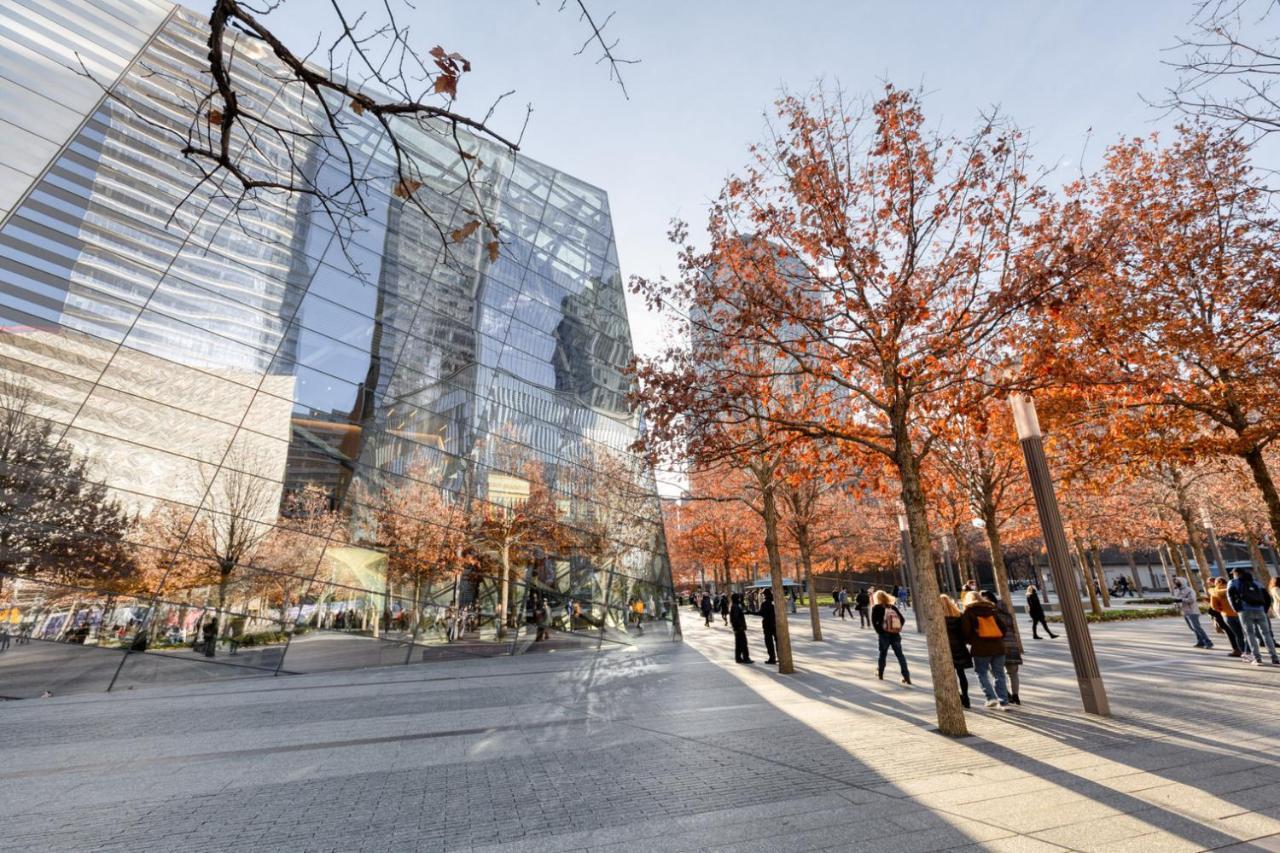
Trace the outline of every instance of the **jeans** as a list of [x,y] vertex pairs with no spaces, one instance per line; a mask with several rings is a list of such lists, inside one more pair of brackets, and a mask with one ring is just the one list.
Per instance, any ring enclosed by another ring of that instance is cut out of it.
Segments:
[[1268,649],[1272,662],[1278,658],[1275,643],[1270,631],[1265,611],[1257,610],[1241,610],[1239,614],[1249,651],[1256,660],[1262,661],[1259,637]]
[[[1003,654],[989,657],[973,656],[977,676],[985,697],[988,701],[995,700],[1001,705],[1007,705],[1009,700],[1006,683],[1005,664],[1005,656]],[[992,683],[992,676],[994,676],[994,690]]]
[[903,679],[909,679],[909,672],[906,660],[901,647],[901,635],[894,633],[881,633],[878,637],[879,644],[878,671],[882,675],[886,664],[888,651],[892,649],[898,661]]
[[1207,634],[1201,626],[1199,614],[1184,614],[1184,619],[1195,635],[1197,639],[1196,645],[1202,647],[1212,647],[1213,644]]
[[1245,650],[1244,632],[1242,624],[1238,615],[1236,616],[1224,616],[1223,619],[1225,629],[1232,644],[1234,650],[1242,652]]

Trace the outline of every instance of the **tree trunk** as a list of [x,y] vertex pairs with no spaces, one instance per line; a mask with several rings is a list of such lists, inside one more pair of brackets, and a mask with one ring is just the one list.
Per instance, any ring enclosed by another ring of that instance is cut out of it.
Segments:
[[1202,589],[1207,589],[1210,582],[1210,574],[1208,568],[1208,562],[1199,531],[1196,524],[1191,510],[1181,494],[1179,494],[1177,511],[1183,523],[1201,581]]
[[1100,616],[1103,612],[1092,577],[1091,569],[1082,540],[1078,536],[1075,540],[1076,554],[1084,584],[1090,603],[1091,609],[1095,616]]
[[972,583],[976,585],[977,579],[974,572],[970,549],[968,541],[964,534],[964,525],[956,525],[951,532],[956,544],[956,557],[961,579],[962,586],[966,583]]
[[778,540],[778,512],[772,477],[770,473],[762,478],[761,488],[766,550],[769,562],[775,614],[775,637],[779,673],[786,674],[794,672],[794,664],[790,642],[787,606],[783,594],[783,569]]
[[1160,560],[1167,589],[1172,594],[1174,590],[1173,579],[1175,575],[1176,567],[1172,566],[1166,560],[1165,552],[1166,548],[1162,543],[1157,546],[1157,554]]
[[1252,562],[1260,581],[1264,586],[1270,580],[1270,574],[1266,567],[1266,563],[1258,543],[1257,537],[1250,531],[1246,536]]
[[1261,449],[1256,448],[1243,455],[1253,476],[1255,483],[1262,495],[1267,510],[1269,522],[1275,542],[1280,543],[1280,496]]
[[1131,578],[1134,583],[1134,592],[1141,596],[1143,589],[1143,585],[1141,581],[1138,568],[1132,547],[1126,547],[1125,550],[1126,559],[1130,569]]
[[1093,556],[1095,577],[1097,577],[1102,598],[1104,608],[1110,608],[1111,604],[1110,599],[1109,587],[1101,557],[1100,550],[1096,542],[1091,545],[1090,554]]
[[797,529],[797,544],[800,554],[808,597],[808,604],[811,623],[812,637],[814,641],[822,641],[822,636],[819,611],[814,593],[814,580],[812,570],[812,557],[807,528],[802,526]]
[[510,549],[509,544],[504,542],[500,551],[502,569],[500,583],[500,597],[498,611],[496,615],[497,631],[497,639],[502,640],[506,634],[506,620],[509,597],[510,561]]
[[[1002,602],[1009,610],[1010,614],[1014,613],[1008,574],[1002,551],[1002,545],[994,506],[988,501],[983,508],[982,515],[989,548],[991,552],[993,572],[998,596]],[[1020,629],[1016,618],[1012,620],[1019,645],[1021,645]]]
[[1204,590],[1198,588],[1192,573],[1180,547],[1170,542],[1167,548],[1171,560],[1183,576],[1191,590],[1199,595],[1204,595]]
[[[940,594],[933,571],[917,570],[918,577],[910,581],[918,587],[912,592],[916,602],[917,618],[924,621],[928,655],[934,691],[939,732],[954,737],[966,736],[968,731],[953,664],[948,636],[939,598]],[[895,460],[901,486],[901,497],[907,519],[911,547],[916,567],[933,566],[932,552],[926,504],[916,458],[904,423],[897,431]]]

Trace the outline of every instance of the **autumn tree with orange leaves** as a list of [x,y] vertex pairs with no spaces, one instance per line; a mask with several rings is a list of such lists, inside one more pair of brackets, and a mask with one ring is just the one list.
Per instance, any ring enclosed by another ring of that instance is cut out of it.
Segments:
[[[917,566],[933,566],[922,463],[932,449],[924,420],[932,403],[957,385],[983,381],[1002,334],[1021,309],[1079,269],[1080,247],[1062,238],[1061,217],[1048,217],[1048,197],[1029,175],[1027,148],[1017,132],[988,116],[964,139],[941,134],[927,127],[918,95],[890,87],[867,113],[854,113],[838,92],[820,91],[808,99],[787,95],[777,103],[777,121],[745,170],[729,180],[710,212],[708,251],[684,249],[680,281],[640,282],[637,287],[653,305],[688,305],[701,287],[703,304],[718,306],[716,331],[731,341],[746,342],[768,356],[738,368],[737,384],[793,382],[805,387],[806,405],[772,405],[765,414],[773,427],[810,438],[855,446],[889,460],[898,481]],[[916,595],[926,623],[940,730],[955,736],[966,732],[932,571],[921,570]],[[697,371],[675,360],[642,366],[641,382],[675,392],[650,395],[661,420],[677,420],[691,395],[709,392]],[[744,418],[751,409],[730,394],[722,418]]]
[[1280,225],[1272,213],[1266,189],[1250,163],[1248,145],[1230,133],[1203,126],[1183,126],[1171,143],[1161,146],[1155,137],[1125,141],[1110,148],[1101,173],[1072,187],[1074,198],[1089,211],[1087,229],[1108,235],[1105,254],[1064,300],[1048,303],[1040,313],[1040,372],[1067,384],[1106,390],[1112,410],[1149,409],[1142,417],[1163,423],[1141,449],[1131,440],[1130,449],[1151,459],[1233,457],[1243,461],[1266,508],[1272,533],[1280,539],[1280,495],[1266,453],[1280,435],[1280,257]]

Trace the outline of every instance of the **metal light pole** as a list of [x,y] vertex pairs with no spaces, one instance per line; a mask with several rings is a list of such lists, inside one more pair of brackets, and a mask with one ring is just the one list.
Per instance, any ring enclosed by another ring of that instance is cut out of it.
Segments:
[[905,513],[899,512],[898,517],[903,556],[903,569],[906,577],[901,585],[911,591],[912,610],[918,633],[924,633],[924,628],[920,615],[921,610],[918,601],[918,589],[915,581],[916,573],[907,518]]
[[1208,511],[1207,507],[1201,507],[1202,523],[1207,532],[1214,559],[1217,565],[1220,576],[1226,578],[1230,577],[1229,573],[1220,548],[1219,542],[1216,536],[1211,518]]
[[[1009,398],[1017,432],[1028,471],[1044,540],[1055,585],[1059,590],[1070,590],[1074,587],[1068,546],[1044,450],[1041,431],[1033,402],[1029,396],[1014,392]],[[1095,654],[1082,604],[1077,596],[1059,594],[1059,604],[1085,712],[1110,717],[1109,704]]]

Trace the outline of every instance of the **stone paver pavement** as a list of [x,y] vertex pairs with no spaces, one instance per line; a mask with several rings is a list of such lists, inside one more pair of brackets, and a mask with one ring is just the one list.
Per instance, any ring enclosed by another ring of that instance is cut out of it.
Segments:
[[1081,713],[1064,641],[1028,641],[1020,709],[1006,714],[971,712],[972,737],[952,741],[932,731],[932,699],[919,636],[905,634],[915,687],[874,680],[874,637],[848,623],[826,618],[827,643],[806,642],[807,614],[792,617],[801,672],[782,678],[765,666],[735,666],[728,629],[686,619],[685,641],[596,653],[570,652],[0,703],[0,850],[376,850],[469,851],[660,850],[767,851],[890,849],[898,853],[950,849],[1143,851],[1280,848],[1280,722],[1275,711],[1280,668],[1255,668],[1194,647],[1182,622],[1170,619],[1098,627],[1094,635],[1116,716],[1099,721]]

